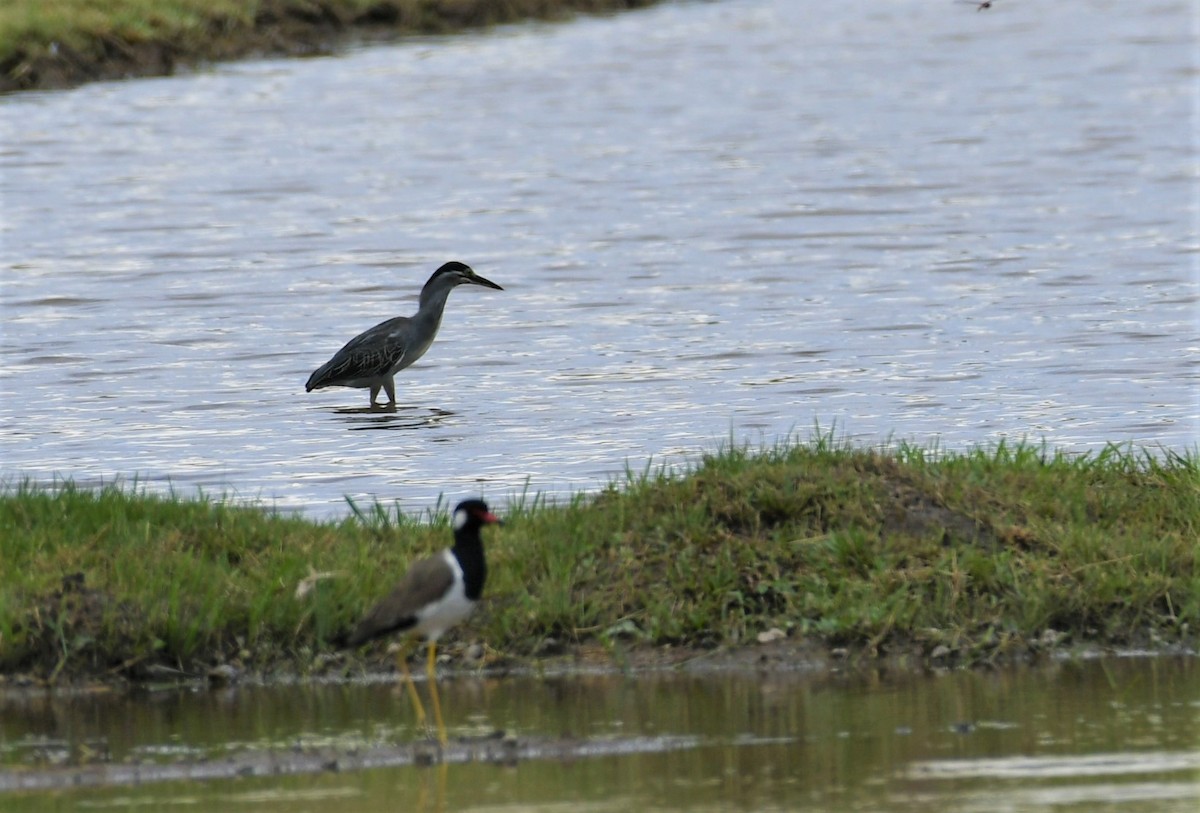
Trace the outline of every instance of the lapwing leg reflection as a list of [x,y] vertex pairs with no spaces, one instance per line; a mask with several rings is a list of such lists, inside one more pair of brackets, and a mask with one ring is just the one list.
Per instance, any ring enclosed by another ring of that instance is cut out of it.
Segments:
[[443,748],[447,745],[448,739],[440,707],[440,702],[436,678],[436,652],[437,646],[436,642],[431,641],[428,646],[427,677],[430,690],[430,699],[433,708],[439,743]]
[[396,664],[404,682],[417,719],[417,725],[424,729],[426,725],[426,714],[407,664],[407,659],[416,645],[416,639],[410,637],[396,652]]
[[[448,773],[448,766],[445,762],[441,762],[432,770],[436,771],[436,787],[434,803],[432,810],[442,813],[446,810],[446,793]],[[421,777],[417,801],[415,808],[416,813],[423,813],[428,809],[429,793],[427,778],[427,771]]]

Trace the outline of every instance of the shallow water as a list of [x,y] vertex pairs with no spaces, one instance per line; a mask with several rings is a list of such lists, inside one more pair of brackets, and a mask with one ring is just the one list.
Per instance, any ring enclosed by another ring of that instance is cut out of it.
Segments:
[[[0,472],[6,478],[134,479],[154,489],[199,487],[323,515],[343,512],[345,495],[423,509],[440,495],[506,497],[526,487],[555,494],[598,486],[630,463],[677,462],[729,439],[770,443],[818,424],[864,444],[894,437],[953,448],[1023,437],[1082,452],[1113,441],[1184,450],[1199,437],[1195,146],[1190,107],[1198,69],[1188,2],[997,3],[985,13],[955,2],[796,3],[785,0],[737,0],[670,4],[634,13],[361,48],[335,58],[237,63],[183,76],[0,98],[0,267],[4,318],[0,344]],[[455,291],[433,350],[397,380],[401,406],[392,413],[367,413],[364,390],[302,391],[307,375],[354,334],[389,316],[411,312],[428,273],[448,258],[463,259],[507,289]]]
[[[197,782],[151,782],[137,786],[4,793],[0,802],[8,813],[102,809],[277,810],[515,810],[548,811],[688,810],[1193,811],[1200,798],[1200,676],[1196,659],[1143,658],[1064,663],[1048,667],[926,675],[871,673],[836,675],[791,672],[565,676],[545,679],[455,677],[441,683],[452,738],[504,729],[518,737],[641,743],[644,751],[568,759],[525,759],[509,765],[459,764]],[[405,696],[387,681],[366,684],[206,691],[161,690],[142,697],[0,695],[0,787],[9,788],[16,774],[87,761],[166,763],[217,761],[241,752],[274,750],[284,755],[317,746],[348,750],[382,742],[407,742],[416,736]]]

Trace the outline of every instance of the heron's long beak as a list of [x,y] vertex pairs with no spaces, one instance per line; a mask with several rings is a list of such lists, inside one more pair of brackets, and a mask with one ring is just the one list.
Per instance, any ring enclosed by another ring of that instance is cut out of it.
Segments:
[[470,283],[499,290],[504,290],[501,286],[475,273],[468,279]]

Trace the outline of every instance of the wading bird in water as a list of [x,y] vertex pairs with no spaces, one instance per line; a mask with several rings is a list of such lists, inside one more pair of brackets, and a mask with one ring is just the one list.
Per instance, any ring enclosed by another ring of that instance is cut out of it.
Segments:
[[306,391],[335,386],[370,389],[370,403],[373,408],[381,388],[387,393],[388,405],[395,405],[394,375],[417,361],[429,349],[439,329],[449,292],[459,285],[469,284],[504,290],[501,286],[477,274],[463,262],[450,261],[436,270],[421,290],[418,311],[412,317],[396,317],[385,321],[354,337],[327,362],[312,373],[306,384]]

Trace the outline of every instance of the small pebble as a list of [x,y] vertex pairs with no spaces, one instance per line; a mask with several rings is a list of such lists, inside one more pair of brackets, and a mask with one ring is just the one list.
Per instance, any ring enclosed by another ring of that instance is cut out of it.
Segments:
[[787,633],[778,628],[774,627],[770,629],[762,632],[757,635],[757,641],[761,644],[767,644],[787,637]]
[[229,685],[237,681],[240,676],[240,670],[228,663],[215,666],[207,672],[207,678],[210,685],[215,686],[224,686]]

